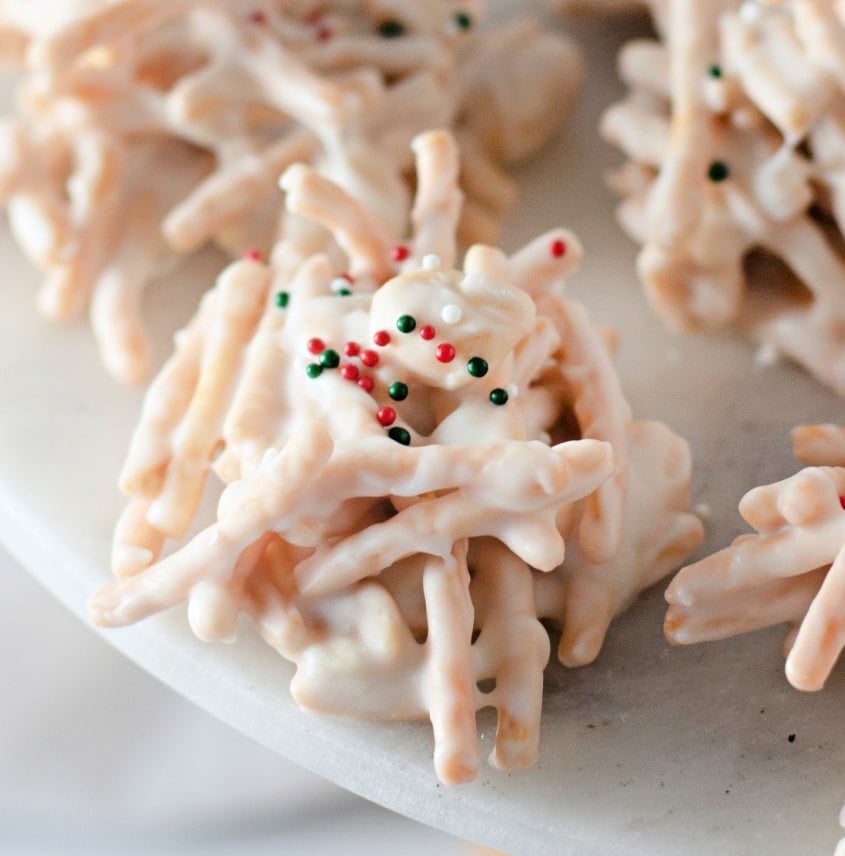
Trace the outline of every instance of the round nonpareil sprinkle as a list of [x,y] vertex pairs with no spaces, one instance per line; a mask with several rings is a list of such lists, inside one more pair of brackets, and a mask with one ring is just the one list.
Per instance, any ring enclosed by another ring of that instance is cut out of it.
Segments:
[[262,263],[264,259],[263,253],[259,250],[254,248],[245,252],[243,258],[246,260]]
[[359,377],[357,382],[359,387],[368,393],[372,392],[374,386],[374,382],[373,378],[367,375]]
[[392,19],[381,22],[378,27],[378,31],[381,36],[385,38],[395,38],[403,36],[405,33],[405,28],[400,22]]
[[434,338],[436,334],[436,329],[431,325],[424,325],[419,332],[420,337],[424,340],[430,340]]
[[730,173],[729,167],[723,161],[713,161],[710,165],[707,172],[708,179],[712,182],[717,183],[724,181],[729,177]]
[[405,383],[398,381],[391,383],[388,389],[388,394],[391,399],[397,401],[402,401],[406,399],[409,391],[408,387]]
[[363,365],[371,368],[375,366],[379,363],[379,356],[375,351],[368,349],[360,351],[360,359]]
[[356,356],[360,353],[361,349],[359,343],[352,341],[350,341],[345,343],[343,350],[345,356],[350,357]]
[[320,365],[326,368],[334,369],[338,367],[340,360],[339,354],[334,349],[326,349],[320,354],[319,359]]
[[336,292],[337,296],[343,297],[352,295],[352,293],[350,289],[344,287],[340,289]]
[[392,248],[391,255],[392,260],[396,262],[402,262],[408,259],[410,255],[410,250],[405,245],[397,245]]
[[343,378],[352,381],[358,380],[359,376],[359,370],[357,366],[349,363],[340,366],[340,373]]
[[378,409],[376,413],[376,417],[378,421],[382,426],[387,427],[393,424],[396,418],[396,412],[391,406],[383,406]]
[[285,308],[288,306],[290,297],[288,292],[280,291],[275,294],[275,305],[280,308]]
[[449,363],[456,357],[456,349],[451,343],[440,343],[435,350],[435,356],[438,361],[442,363]]
[[566,254],[567,248],[566,243],[560,239],[555,239],[550,246],[550,252],[553,257],[560,258]]
[[314,337],[308,340],[306,347],[309,352],[316,355],[321,353],[326,347],[322,339]]
[[470,375],[477,378],[483,377],[488,373],[489,367],[487,362],[482,357],[472,357],[467,363],[467,370]]
[[376,332],[373,336],[373,341],[376,346],[383,347],[389,344],[391,340],[391,337],[389,332],[385,330],[381,330]]
[[315,363],[311,363],[306,366],[306,373],[308,377],[313,379],[319,377],[323,370],[322,366]]
[[499,406],[505,405],[509,399],[509,394],[504,388],[495,388],[489,392],[489,401],[493,404]]
[[741,20],[747,24],[754,24],[762,17],[762,11],[759,2],[755,2],[755,0],[746,0],[740,8],[739,12]]
[[392,428],[388,432],[388,436],[395,441],[406,446],[410,445],[411,439],[410,433],[402,427],[397,426]]
[[441,263],[440,257],[434,254],[428,254],[423,257],[422,262],[422,267],[426,269],[436,269],[440,267]]
[[462,30],[468,30],[472,24],[472,19],[470,15],[465,12],[456,12],[453,17],[453,19],[458,28]]
[[448,324],[455,324],[461,321],[463,312],[460,307],[454,304],[449,304],[444,306],[441,312],[441,317],[444,322]]
[[399,317],[396,322],[396,328],[401,332],[406,334],[412,332],[416,326],[416,321],[413,316],[405,314]]

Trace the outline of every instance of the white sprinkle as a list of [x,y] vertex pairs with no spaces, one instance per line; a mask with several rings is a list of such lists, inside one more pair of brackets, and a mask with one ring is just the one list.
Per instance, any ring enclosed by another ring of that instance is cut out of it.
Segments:
[[757,367],[768,367],[777,364],[779,360],[779,353],[777,348],[771,343],[763,343],[757,350],[754,356],[754,362]]
[[428,269],[435,269],[440,267],[441,263],[440,257],[434,254],[428,254],[423,257],[421,263],[423,268]]
[[762,15],[762,10],[759,4],[756,0],[746,0],[740,8],[739,13],[742,22],[748,24],[753,24],[758,22]]
[[739,129],[746,130],[754,128],[758,126],[759,116],[755,109],[750,109],[743,107],[739,107],[732,111],[732,120],[734,125]]
[[342,277],[337,277],[331,281],[330,287],[332,292],[336,293],[343,289],[348,289],[349,285],[350,285],[349,281]]
[[441,316],[443,321],[448,324],[455,324],[461,321],[462,315],[462,311],[460,307],[453,304],[449,304],[444,306],[441,312]]
[[509,398],[513,399],[517,397],[519,393],[519,388],[515,383],[511,383],[506,385],[505,389],[508,394]]

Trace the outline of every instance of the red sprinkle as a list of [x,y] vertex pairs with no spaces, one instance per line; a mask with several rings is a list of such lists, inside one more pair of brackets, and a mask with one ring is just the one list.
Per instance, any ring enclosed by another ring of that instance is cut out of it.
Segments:
[[348,341],[344,346],[343,350],[345,355],[349,357],[353,357],[358,355],[361,349],[359,343],[352,341]]
[[456,349],[451,343],[440,343],[435,350],[435,358],[442,363],[449,363],[456,357]]
[[419,334],[422,339],[426,340],[430,340],[434,338],[436,334],[435,328],[430,325],[425,325],[420,328]]
[[391,339],[390,333],[385,330],[380,330],[375,333],[373,337],[373,341],[376,346],[383,347],[390,343]]
[[254,11],[249,15],[248,19],[251,23],[262,26],[267,24],[267,16],[265,12],[261,11]]
[[566,244],[563,240],[557,239],[552,242],[550,246],[550,252],[553,257],[560,258],[564,256],[567,250]]
[[258,262],[263,262],[264,258],[263,253],[259,250],[254,248],[245,252],[243,258],[246,260]]
[[323,42],[329,41],[333,36],[333,32],[331,28],[325,25],[320,25],[322,26],[318,26],[316,33],[318,41]]
[[319,338],[315,337],[308,340],[306,347],[311,354],[317,355],[326,349],[325,343]]
[[396,418],[396,411],[391,407],[385,406],[378,409],[376,416],[378,421],[382,426],[387,427],[393,424]]
[[391,258],[397,262],[403,262],[409,257],[410,253],[409,249],[403,245],[396,245],[391,252]]
[[348,363],[341,366],[340,373],[343,378],[347,380],[354,381],[358,380],[359,374],[359,370],[357,366]]
[[373,391],[374,385],[374,381],[372,377],[365,375],[359,377],[357,382],[360,388],[362,388],[365,392],[369,393]]
[[843,509],[845,509],[845,496],[839,496],[839,498],[840,504]]
[[370,367],[376,366],[379,362],[379,356],[375,351],[368,349],[360,351],[360,359],[363,365]]
[[346,272],[339,274],[339,278],[341,278],[347,281],[348,283],[353,284],[355,280],[354,279],[349,273]]

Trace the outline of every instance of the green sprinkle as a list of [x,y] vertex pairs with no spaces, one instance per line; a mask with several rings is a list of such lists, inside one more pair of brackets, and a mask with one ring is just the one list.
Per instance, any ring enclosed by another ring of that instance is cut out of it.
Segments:
[[505,405],[508,402],[509,398],[508,392],[502,388],[494,388],[489,395],[489,399],[492,404],[499,406]]
[[472,20],[471,16],[464,12],[456,12],[454,15],[454,20],[459,29],[464,30],[468,30],[472,24]]
[[477,378],[485,376],[488,371],[488,363],[483,358],[477,357],[472,357],[467,363],[467,370],[470,375]]
[[352,294],[351,290],[350,290],[346,288],[341,288],[335,293],[339,296],[349,296]]
[[716,64],[711,64],[707,70],[708,75],[714,79],[718,79],[722,77],[722,70],[720,65]]
[[396,426],[389,429],[387,433],[390,438],[399,443],[406,446],[410,445],[411,437],[408,431],[401,427]]
[[729,177],[730,173],[729,167],[723,161],[714,161],[709,166],[707,174],[708,178],[711,182],[718,183],[724,181]]
[[307,364],[306,371],[307,377],[314,379],[320,376],[323,370],[322,366],[315,363]]
[[282,291],[275,294],[275,303],[277,307],[282,308],[286,308],[289,303],[289,293]]
[[337,368],[340,362],[339,354],[334,349],[326,349],[319,355],[319,362],[322,367],[332,369]]
[[391,383],[388,389],[388,393],[390,398],[396,401],[402,401],[406,399],[408,395],[408,387],[405,383],[398,381]]
[[400,22],[391,19],[382,22],[378,27],[378,33],[384,38],[395,38],[403,36],[405,33],[405,28]]
[[410,333],[416,328],[416,321],[412,315],[401,315],[396,322],[396,326],[399,331],[403,333]]

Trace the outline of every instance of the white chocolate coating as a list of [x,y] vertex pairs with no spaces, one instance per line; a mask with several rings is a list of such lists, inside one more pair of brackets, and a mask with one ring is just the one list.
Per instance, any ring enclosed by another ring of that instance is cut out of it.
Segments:
[[620,73],[631,89],[628,97],[605,113],[602,134],[630,158],[612,182],[624,199],[618,211],[622,227],[643,246],[637,268],[654,309],[671,325],[687,331],[737,323],[769,351],[791,358],[840,394],[845,394],[845,258],[843,249],[842,158],[845,130],[842,95],[845,82],[845,18],[841,5],[827,0],[789,0],[766,2],[672,0],[656,15],[663,42],[635,41],[624,48],[619,59]]
[[[235,258],[252,248],[267,252],[279,236],[282,201],[276,179],[291,163],[308,161],[400,232],[409,215],[410,140],[425,129],[453,126],[467,154],[462,181],[468,198],[461,235],[466,241],[493,240],[515,190],[502,165],[530,154],[552,134],[569,108],[580,78],[580,59],[571,43],[524,19],[483,34],[477,0],[355,4],[238,0],[75,0],[58,16],[49,0],[0,4],[0,58],[18,64],[23,72],[19,116],[0,129],[0,200],[7,207],[15,236],[28,256],[45,274],[39,305],[49,317],[66,317],[90,305],[92,325],[109,372],[123,382],[139,382],[147,374],[148,350],[139,302],[142,287],[174,259],[212,240]],[[549,81],[555,81],[555,99],[548,100]]]
[[[434,729],[436,774],[448,785],[472,780],[479,766],[475,711],[493,705],[499,714],[493,765],[510,771],[534,763],[538,746],[543,676],[551,645],[541,617],[564,624],[560,657],[573,666],[597,657],[610,621],[645,587],[670,570],[701,538],[701,524],[689,512],[689,458],[685,443],[660,424],[633,421],[603,339],[580,306],[561,295],[561,284],[579,263],[581,245],[565,230],[552,230],[510,257],[493,247],[473,246],[454,270],[459,209],[457,146],[447,133],[431,131],[414,141],[418,169],[413,236],[403,243],[358,203],[307,166],[294,166],[283,175],[288,210],[304,219],[274,250],[270,265],[247,259],[229,266],[178,340],[176,351],[150,389],[121,478],[130,501],[114,535],[114,571],[121,579],[90,599],[93,621],[117,627],[187,600],[190,626],[202,640],[234,640],[239,613],[247,614],[267,643],[298,666],[290,691],[303,707],[325,712],[384,719],[430,717]],[[179,549],[159,560],[165,538],[185,535],[212,467],[226,483],[214,522]],[[304,229],[305,218],[315,218],[331,234]],[[486,694],[477,685],[490,678],[496,687]],[[349,288],[332,288],[339,276]]]
[[732,545],[680,571],[667,590],[668,609],[665,626],[668,640],[680,644],[716,639],[787,621],[792,626],[785,642],[787,678],[798,690],[820,690],[845,646],[843,611],[845,591],[845,429],[830,425],[807,425],[793,431],[794,450],[798,459],[811,466],[780,482],[752,489],[743,498],[738,509],[756,533],[739,536]]

